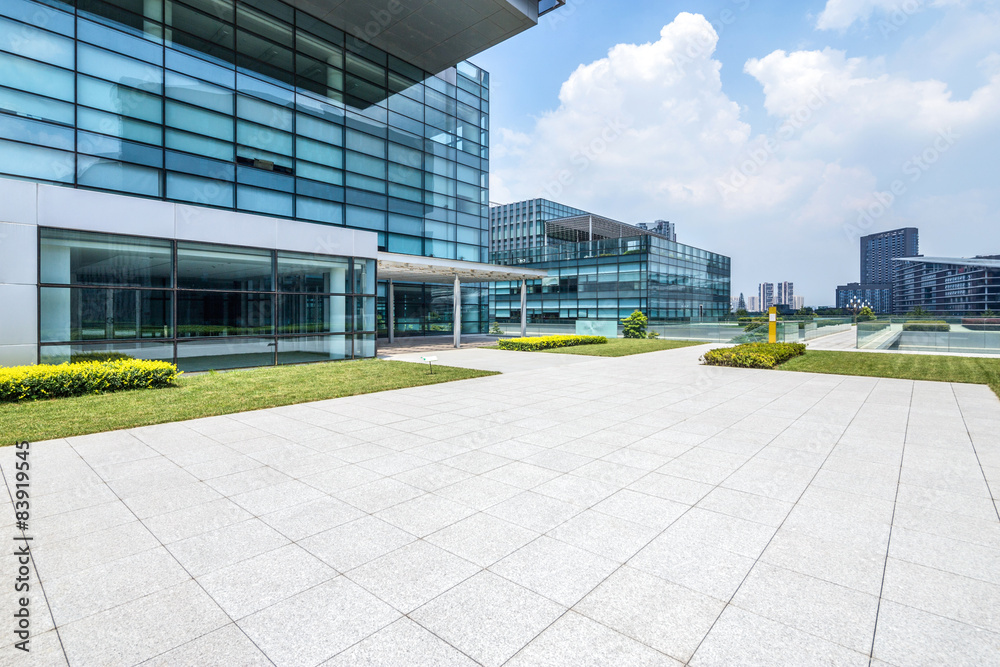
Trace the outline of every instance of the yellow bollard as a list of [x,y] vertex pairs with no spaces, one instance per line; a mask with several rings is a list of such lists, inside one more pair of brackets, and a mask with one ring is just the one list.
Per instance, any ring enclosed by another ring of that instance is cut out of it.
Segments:
[[777,343],[777,308],[772,306],[769,310],[768,341],[770,343]]

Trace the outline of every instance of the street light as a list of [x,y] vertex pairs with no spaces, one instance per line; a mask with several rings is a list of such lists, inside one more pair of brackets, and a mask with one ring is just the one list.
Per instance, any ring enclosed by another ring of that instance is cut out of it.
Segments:
[[870,303],[866,300],[860,300],[857,296],[853,296],[847,304],[846,309],[852,313],[853,323],[857,325],[857,316],[862,309],[866,308],[870,308]]

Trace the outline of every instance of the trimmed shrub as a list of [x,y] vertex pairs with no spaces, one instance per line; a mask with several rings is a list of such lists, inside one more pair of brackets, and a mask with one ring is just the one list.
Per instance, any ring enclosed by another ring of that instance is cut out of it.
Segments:
[[720,348],[711,350],[702,357],[705,364],[712,365],[746,368],[761,368],[770,369],[791,358],[804,354],[806,350],[806,345],[798,343],[748,343],[729,348]]
[[563,335],[554,335],[550,336],[502,339],[498,341],[499,347],[504,350],[527,351],[534,351],[572,346],[607,343],[607,338],[603,336]]
[[161,361],[128,359],[104,362],[100,361],[0,368],[0,403],[105,393],[126,390],[166,387],[172,385],[180,374],[175,365]]
[[922,321],[918,322],[905,322],[902,329],[905,332],[909,331],[916,332],[946,332],[950,331],[950,326],[947,322],[941,321]]
[[623,338],[646,338],[648,319],[641,311],[635,310],[631,315],[626,318],[621,319],[623,326]]

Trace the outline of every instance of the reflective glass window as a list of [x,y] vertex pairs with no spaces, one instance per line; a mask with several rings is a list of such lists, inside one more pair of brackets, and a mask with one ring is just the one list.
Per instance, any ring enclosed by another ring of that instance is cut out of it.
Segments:
[[41,232],[40,261],[41,271],[40,276],[42,284],[83,285],[105,285],[147,287],[170,287],[172,273],[171,242],[163,240],[44,228]]
[[104,288],[68,288],[44,287],[39,291],[40,342],[61,342],[126,338],[171,338],[172,301],[170,291]]
[[177,292],[177,338],[194,337],[237,336],[273,334],[272,312],[273,298],[270,294],[259,294],[251,292],[203,292],[182,290]]
[[277,264],[278,290],[286,292],[333,293],[350,293],[350,262],[347,258],[282,252],[278,252]]
[[177,248],[177,284],[180,289],[238,290],[245,291],[267,291],[272,289],[272,260],[270,251],[257,249],[179,242]]

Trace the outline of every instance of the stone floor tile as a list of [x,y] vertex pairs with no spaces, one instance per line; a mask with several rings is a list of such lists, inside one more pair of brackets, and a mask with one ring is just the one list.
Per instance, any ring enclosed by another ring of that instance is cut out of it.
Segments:
[[682,662],[690,658],[725,606],[724,602],[630,567],[627,565],[618,570],[574,607],[574,610],[621,633],[656,649]]
[[238,625],[276,667],[296,667],[302,665],[317,665],[329,659],[398,619],[400,613],[346,578],[342,576],[309,589],[239,621]]
[[174,667],[184,665],[239,665],[243,667],[270,667],[272,663],[266,657],[236,625],[231,623],[171,650],[163,653],[143,663],[143,667]]
[[565,608],[539,595],[489,572],[482,572],[453,588],[410,614],[411,618],[445,641],[486,667],[497,667],[507,661],[526,644],[565,612]]
[[418,537],[423,537],[455,523],[475,513],[475,509],[431,493],[428,493],[413,499],[393,506],[376,514],[379,518]]
[[365,516],[364,512],[332,497],[324,496],[314,500],[266,514],[258,517],[264,522],[292,541],[297,541]]
[[60,628],[60,635],[71,665],[133,665],[166,652],[222,627],[231,621],[194,580],[183,583],[87,617]]
[[632,667],[679,667],[683,664],[645,645],[574,612],[570,611],[546,629],[507,663],[511,667],[547,666],[554,667],[569,665],[576,667],[604,667],[608,665],[628,665]]
[[975,579],[922,566],[893,558],[889,558],[886,565],[882,598],[932,613],[965,624],[975,626],[994,633],[1000,633],[1000,616],[996,613],[1000,606],[1000,586]]
[[1000,634],[991,632],[884,599],[880,605],[873,655],[887,664],[926,667],[942,665],[987,665],[995,662],[1000,652]]
[[586,510],[550,531],[548,536],[621,563],[625,562],[645,546],[657,535],[658,531],[643,525],[592,510]]
[[751,571],[731,601],[733,605],[862,653],[869,652],[875,625],[878,597],[764,563],[758,563]]
[[513,524],[486,513],[480,512],[452,524],[426,537],[427,541],[482,567],[488,567],[537,537],[537,532]]
[[822,665],[832,667],[866,667],[869,662],[868,656],[749,612],[731,606],[726,608],[689,663],[693,667],[729,667],[733,665],[781,667],[800,667],[804,665]]
[[288,540],[279,533],[258,519],[252,519],[237,523],[171,543],[167,547],[171,553],[192,576],[198,577],[288,544]]
[[415,540],[414,536],[375,517],[367,516],[322,532],[299,541],[300,546],[341,572],[345,572],[384,555]]
[[232,619],[238,620],[330,579],[339,573],[295,544],[291,544],[198,577],[198,582]]
[[582,511],[581,507],[530,491],[525,491],[503,502],[486,509],[486,513],[527,529],[540,533],[546,532],[571,518]]
[[425,629],[407,618],[401,618],[326,662],[322,667],[386,667],[392,665],[432,665],[436,667],[475,667],[477,663]]
[[143,520],[143,523],[160,542],[167,544],[208,532],[250,519],[252,515],[228,499],[222,497],[218,499],[164,514],[160,514]]
[[542,536],[491,566],[490,571],[570,608],[619,567],[619,563],[546,536]]
[[349,571],[347,575],[350,579],[403,613],[408,613],[480,571],[480,567],[427,542],[421,540],[412,543]]

